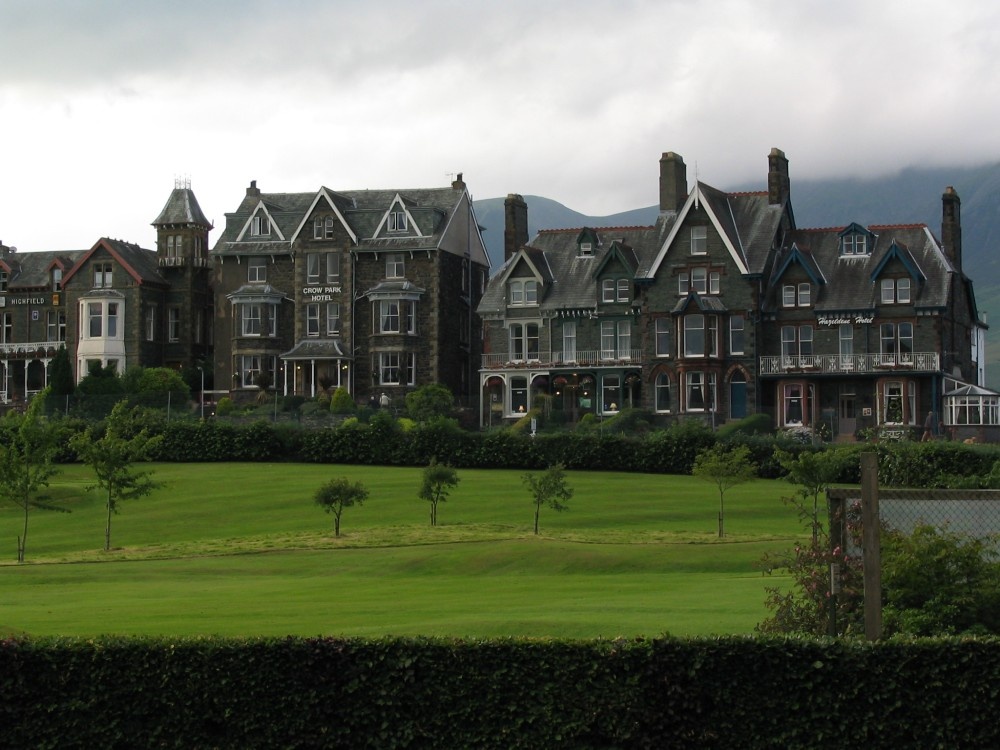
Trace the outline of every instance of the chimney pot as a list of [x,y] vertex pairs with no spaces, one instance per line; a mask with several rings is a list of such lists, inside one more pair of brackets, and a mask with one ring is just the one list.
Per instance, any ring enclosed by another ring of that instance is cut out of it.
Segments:
[[664,152],[660,160],[660,212],[677,212],[682,208],[688,196],[687,189],[686,166],[682,157],[674,152]]
[[507,195],[504,205],[505,209],[504,250],[504,262],[508,260],[524,245],[528,243],[528,207],[522,195],[512,193]]

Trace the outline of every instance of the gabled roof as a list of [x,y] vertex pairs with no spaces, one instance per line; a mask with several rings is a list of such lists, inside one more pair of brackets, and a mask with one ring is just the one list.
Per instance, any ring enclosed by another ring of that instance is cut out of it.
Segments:
[[527,245],[505,262],[499,271],[490,281],[478,309],[481,315],[499,315],[506,311],[506,283],[516,265],[527,259],[545,283],[545,295],[539,299],[538,310],[544,314],[556,314],[560,311],[597,308],[598,292],[593,270],[606,258],[615,242],[621,247],[621,258],[630,259],[629,249],[637,269],[648,265],[659,243],[660,231],[658,226],[607,227],[589,230],[600,243],[609,247],[604,255],[584,256],[579,255],[579,241],[583,231],[581,228],[542,230]]
[[[237,239],[240,240],[251,236],[255,237],[257,242],[264,242],[263,237],[268,237],[272,235],[272,231],[277,233],[276,241],[283,242],[285,238],[278,223],[273,220],[271,214],[272,209],[276,213],[280,211],[280,206],[273,204],[269,207],[266,201],[261,200],[253,212],[247,218],[239,232]],[[261,215],[267,222],[268,231],[262,232],[258,235],[250,235],[253,218]]]
[[746,274],[762,272],[774,237],[780,224],[785,208],[781,205],[770,204],[766,193],[725,193],[698,181],[679,212],[650,266],[640,274],[651,279],[656,275],[691,211],[698,207],[704,208],[712,224],[721,237],[730,256],[740,272]]
[[105,238],[100,238],[93,247],[76,260],[74,267],[64,275],[63,284],[67,284],[95,254],[103,251],[110,255],[117,263],[137,284],[169,286],[168,281],[160,274],[157,255],[155,251],[142,248],[137,245],[120,240]]
[[810,252],[802,250],[794,242],[790,250],[780,257],[775,266],[772,283],[777,284],[790,265],[796,263],[804,269],[814,284],[823,285],[826,281],[822,271]]
[[[953,267],[926,224],[906,225],[872,225],[866,230],[858,225],[812,229],[795,229],[785,238],[787,253],[794,246],[809,254],[827,282],[818,289],[813,304],[814,311],[825,314],[873,310],[878,303],[873,272],[894,258],[903,260],[919,273],[922,283],[917,284],[912,291],[913,305],[922,308],[939,308],[948,304]],[[847,232],[859,229],[879,238],[870,254],[863,255],[841,255],[841,239]],[[765,295],[768,307],[778,303],[774,293],[774,279],[773,274],[771,287]]]
[[[471,199],[464,187],[418,189],[334,191],[326,187],[308,193],[261,193],[253,183],[237,210],[227,214],[226,226],[212,250],[214,256],[234,256],[290,254],[295,241],[312,237],[303,234],[315,211],[332,211],[340,221],[352,243],[351,250],[357,253],[436,250],[465,255],[465,248],[471,244],[470,257],[473,262],[489,264],[480,229],[472,213]],[[408,232],[388,233],[380,231],[390,210],[395,204],[407,213]],[[268,217],[272,232],[270,236],[251,236],[249,230],[251,218],[259,210]],[[455,223],[456,214],[469,211],[469,228]]]
[[[405,200],[398,192],[383,214],[374,232],[374,236],[387,236],[393,239],[398,239],[402,237],[422,237],[419,225],[411,212],[411,208],[418,208],[412,200]],[[405,230],[393,230],[390,235],[388,227],[390,214],[400,209],[407,216],[407,225]]]
[[592,278],[597,279],[612,260],[618,260],[628,271],[630,275],[634,275],[638,266],[638,259],[633,248],[617,240],[615,240],[599,260],[595,267]]
[[918,263],[905,245],[899,243],[894,240],[873,269],[871,273],[871,281],[875,282],[882,272],[887,264],[893,260],[899,260],[907,271],[914,281],[921,282],[926,278],[920,268]]
[[347,232],[353,242],[357,243],[357,237],[354,231],[345,218],[342,210],[353,203],[343,196],[336,194],[324,187],[321,186],[307,210],[302,213],[302,217],[291,236],[291,242],[296,241],[309,222],[310,217],[319,205],[324,205],[330,209]]

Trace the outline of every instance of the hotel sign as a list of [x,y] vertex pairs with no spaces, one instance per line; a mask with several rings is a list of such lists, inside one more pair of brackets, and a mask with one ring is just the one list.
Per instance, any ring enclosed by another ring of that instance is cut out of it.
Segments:
[[312,286],[302,288],[302,296],[311,302],[333,301],[333,294],[341,294],[341,285],[333,286]]
[[0,307],[4,307],[8,305],[16,306],[19,305],[46,305],[46,297],[10,297],[0,296]]
[[819,316],[816,323],[821,326],[834,326],[845,325],[870,324],[874,322],[874,317],[856,315],[858,316]]

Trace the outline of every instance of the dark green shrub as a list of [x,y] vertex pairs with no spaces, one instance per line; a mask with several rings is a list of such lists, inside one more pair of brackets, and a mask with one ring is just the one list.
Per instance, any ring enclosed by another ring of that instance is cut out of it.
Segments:
[[719,427],[716,432],[716,436],[720,440],[728,439],[736,435],[766,435],[774,433],[773,421],[768,414],[758,413],[746,417],[737,421],[729,422]]
[[347,389],[341,386],[334,391],[330,399],[330,410],[333,414],[344,415],[351,414],[356,411],[356,405],[353,398],[347,390]]

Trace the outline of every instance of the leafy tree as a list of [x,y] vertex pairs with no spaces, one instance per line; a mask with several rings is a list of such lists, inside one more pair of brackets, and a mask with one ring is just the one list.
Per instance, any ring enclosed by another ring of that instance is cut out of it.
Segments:
[[368,491],[361,482],[352,482],[342,477],[330,481],[320,487],[315,496],[315,502],[323,508],[325,512],[333,514],[334,518],[335,536],[340,537],[341,517],[344,509],[356,505],[362,505],[368,497]]
[[546,505],[556,511],[562,511],[569,508],[565,503],[573,496],[573,489],[567,485],[564,473],[564,465],[560,463],[551,466],[544,472],[540,474],[525,474],[522,478],[532,497],[535,508],[534,515],[534,534],[539,534],[539,517],[541,506]]
[[123,401],[115,405],[106,422],[103,436],[96,438],[89,431],[77,434],[71,443],[78,456],[94,470],[97,483],[87,489],[100,489],[106,492],[106,507],[105,552],[111,549],[111,516],[119,512],[119,506],[122,501],[145,496],[161,485],[151,479],[150,473],[136,470],[133,463],[145,460],[162,440],[162,436],[151,437],[146,429],[135,430],[134,423],[137,410],[130,410],[127,404]]
[[406,405],[408,416],[418,422],[428,421],[436,417],[449,415],[453,409],[454,401],[453,394],[446,386],[436,383],[432,383],[420,387],[406,395]]
[[16,505],[23,513],[23,530],[17,541],[17,562],[24,563],[29,521],[29,511],[32,507],[65,512],[69,511],[47,504],[38,492],[49,485],[49,480],[57,471],[52,460],[58,448],[53,430],[40,416],[42,400],[33,401],[26,414],[9,413],[5,419],[10,430],[8,441],[0,445],[0,496]]
[[804,451],[797,456],[779,449],[775,452],[780,465],[787,471],[786,479],[800,486],[794,498],[785,498],[798,509],[800,516],[808,521],[811,527],[813,544],[817,542],[821,525],[819,499],[837,479],[841,472],[844,460],[840,454],[834,450],[816,451]]
[[431,463],[423,470],[423,482],[420,490],[419,497],[430,502],[430,526],[437,526],[437,511],[438,503],[446,500],[450,490],[458,484],[459,478],[455,469],[451,465],[437,463],[436,458],[432,458]]
[[73,394],[76,387],[74,382],[73,371],[66,346],[61,346],[52,360],[48,385],[51,393],[56,396],[67,396]]
[[724,516],[724,500],[725,492],[732,487],[749,481],[756,477],[756,469],[750,460],[749,449],[745,446],[730,448],[722,444],[717,444],[703,451],[696,456],[692,470],[692,475],[716,485],[719,492],[720,506],[718,520],[718,534],[720,538],[725,537]]

